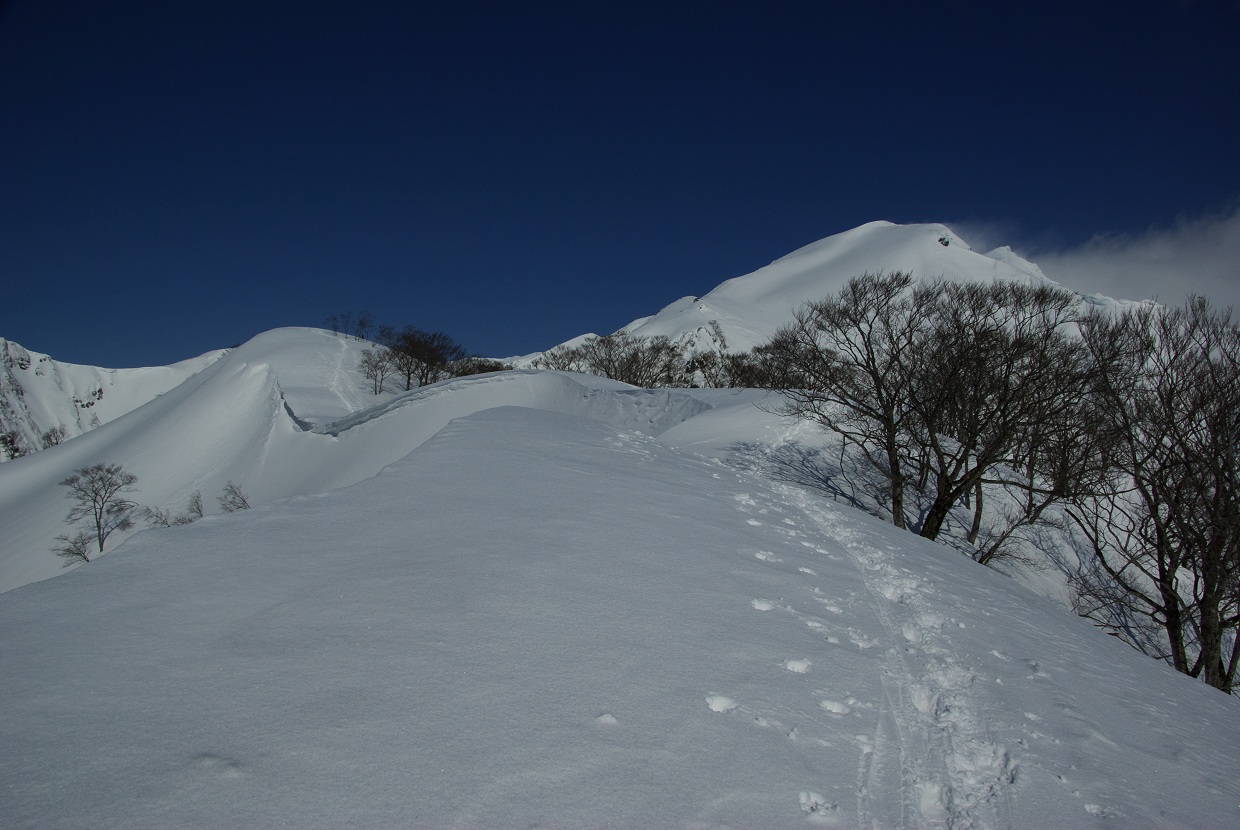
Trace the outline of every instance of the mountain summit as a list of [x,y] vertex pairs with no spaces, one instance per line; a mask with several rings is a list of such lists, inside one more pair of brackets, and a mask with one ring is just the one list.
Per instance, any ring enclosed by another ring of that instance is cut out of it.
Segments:
[[1006,279],[1027,282],[1051,282],[1038,267],[1004,247],[983,255],[975,252],[952,229],[940,224],[899,225],[879,220],[826,238],[799,249],[750,274],[727,280],[704,296],[680,298],[653,315],[633,321],[623,329],[632,335],[691,339],[700,347],[743,352],[769,340],[777,328],[790,320],[792,311],[808,300],[816,300],[838,291],[849,279],[866,272],[909,272],[921,280],[945,277],[960,281]]

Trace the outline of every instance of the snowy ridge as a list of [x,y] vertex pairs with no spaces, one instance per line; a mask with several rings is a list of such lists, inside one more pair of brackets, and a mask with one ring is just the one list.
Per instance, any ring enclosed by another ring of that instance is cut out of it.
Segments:
[[[519,370],[450,380],[401,394],[387,402],[375,405],[315,428],[315,432],[335,437],[407,407],[422,407],[432,402],[445,404],[465,404],[465,409],[475,410],[464,402],[472,396],[461,394],[469,390],[479,392],[488,397],[501,394],[508,405],[520,405],[595,418],[614,425],[654,435],[712,407],[699,401],[684,390],[647,390],[589,375],[531,370]],[[502,394],[496,386],[505,387]]]
[[288,328],[267,332],[233,350],[179,386],[122,417],[65,444],[18,460],[0,469],[0,577],[0,591],[59,574],[63,563],[50,549],[56,535],[65,531],[64,517],[69,505],[58,482],[80,467],[95,463],[119,463],[139,477],[137,502],[180,514],[195,490],[202,494],[209,513],[216,499],[229,480],[240,485],[253,504],[349,486],[373,476],[426,441],[455,418],[498,406],[524,406],[592,417],[623,428],[655,434],[711,407],[679,390],[637,390],[626,385],[587,376],[537,372],[522,372],[461,378],[410,392],[377,397],[367,391],[355,363],[365,345],[313,329]]

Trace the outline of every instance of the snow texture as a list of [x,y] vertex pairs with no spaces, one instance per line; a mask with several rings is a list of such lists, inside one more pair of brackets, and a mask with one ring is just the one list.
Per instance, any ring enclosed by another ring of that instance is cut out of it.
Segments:
[[581,415],[502,405],[453,420],[408,455],[362,483],[140,535],[93,564],[0,597],[0,779],[7,783],[0,818],[3,827],[188,827],[800,826],[808,820],[846,827],[1092,827],[1101,821],[1167,827],[1233,827],[1240,797],[1235,753],[1240,727],[1233,701],[1171,671],[958,554],[806,493]]

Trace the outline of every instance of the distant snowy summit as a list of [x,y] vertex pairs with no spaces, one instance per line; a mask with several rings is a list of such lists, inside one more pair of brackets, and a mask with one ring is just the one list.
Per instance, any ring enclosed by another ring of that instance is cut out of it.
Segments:
[[[978,253],[952,229],[939,223],[899,225],[878,220],[815,242],[783,256],[757,271],[725,281],[705,296],[680,298],[653,315],[635,320],[622,329],[632,335],[646,337],[661,335],[700,350],[746,351],[769,340],[778,328],[791,320],[794,310],[808,300],[816,300],[837,292],[853,277],[869,272],[907,271],[920,279],[948,278],[965,282],[1000,279],[1054,284],[1036,265],[1022,258],[1005,246],[984,254]],[[518,365],[527,365],[536,355],[517,360]]]

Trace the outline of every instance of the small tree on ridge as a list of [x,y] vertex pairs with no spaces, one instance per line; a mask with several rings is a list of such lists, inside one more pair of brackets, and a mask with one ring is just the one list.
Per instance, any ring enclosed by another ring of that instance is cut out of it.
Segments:
[[[137,505],[126,496],[134,491],[133,486],[137,481],[137,476],[123,470],[122,465],[101,463],[81,468],[59,483],[70,489],[70,497],[76,502],[67,515],[66,522],[71,524],[83,518],[89,518],[93,524],[94,534],[99,553],[103,551],[106,540],[111,533],[131,529],[134,524],[132,514]],[[89,562],[84,552],[80,557]]]

